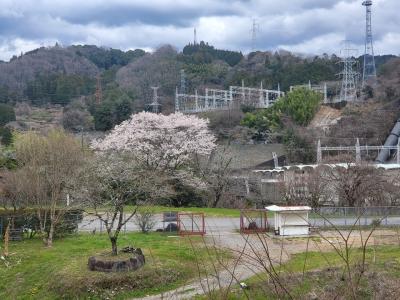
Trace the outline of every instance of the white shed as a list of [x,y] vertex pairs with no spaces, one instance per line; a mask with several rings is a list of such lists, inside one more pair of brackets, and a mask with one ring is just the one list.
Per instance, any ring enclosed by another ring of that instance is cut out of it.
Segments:
[[269,211],[274,212],[274,229],[276,234],[288,236],[297,235],[309,235],[309,227],[308,214],[312,207],[306,206],[280,206],[272,205],[265,208]]

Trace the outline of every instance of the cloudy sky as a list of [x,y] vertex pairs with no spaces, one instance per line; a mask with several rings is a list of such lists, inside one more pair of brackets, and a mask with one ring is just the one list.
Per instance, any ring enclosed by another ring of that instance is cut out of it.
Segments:
[[[338,53],[344,39],[351,40],[359,50],[359,54],[363,54],[363,44],[365,20],[365,9],[361,4],[362,0],[1,0],[0,19],[0,59],[7,60],[13,55],[28,51],[41,46],[54,45],[56,41],[63,45],[78,44],[88,44],[125,49],[141,48],[150,50],[167,43],[181,48],[193,39],[193,28],[196,27],[198,40],[204,40],[217,47],[248,52],[251,47],[251,33],[252,19],[256,19],[259,26],[257,38],[257,49],[264,50],[285,49],[301,53],[318,54],[325,53]],[[375,53],[380,54],[400,54],[400,0],[374,0],[373,11],[373,28]]]

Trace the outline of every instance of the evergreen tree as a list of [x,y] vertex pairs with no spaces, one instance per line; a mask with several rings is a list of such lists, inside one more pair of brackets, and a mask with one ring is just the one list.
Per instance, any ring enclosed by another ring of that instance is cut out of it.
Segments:
[[16,119],[14,108],[11,106],[6,104],[0,103],[0,126],[3,126],[7,124],[8,122],[15,121]]

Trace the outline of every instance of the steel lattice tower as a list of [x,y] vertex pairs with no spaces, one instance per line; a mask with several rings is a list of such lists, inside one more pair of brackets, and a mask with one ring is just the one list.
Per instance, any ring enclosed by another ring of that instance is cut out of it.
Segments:
[[157,90],[160,88],[158,87],[151,87],[153,90],[153,99],[151,104],[149,104],[149,110],[154,113],[159,113],[161,109],[160,110],[161,105],[158,101],[158,97]]
[[340,101],[350,102],[357,100],[357,81],[358,73],[352,69],[356,61],[352,56],[358,51],[355,49],[351,49],[347,41],[345,41],[345,46],[342,52],[342,56],[343,70],[340,74],[342,77],[342,81],[340,93]]
[[186,94],[186,82],[185,73],[184,69],[181,69],[180,74],[180,94]]
[[259,25],[256,20],[257,19],[253,19],[253,21],[251,31],[251,39],[252,45],[251,43],[252,50],[254,53],[256,46],[257,34],[259,31]]
[[366,7],[366,25],[365,48],[364,56],[363,73],[362,84],[363,86],[371,79],[376,79],[376,70],[374,56],[373,44],[372,31],[371,12],[372,0],[367,0],[362,2],[362,5]]

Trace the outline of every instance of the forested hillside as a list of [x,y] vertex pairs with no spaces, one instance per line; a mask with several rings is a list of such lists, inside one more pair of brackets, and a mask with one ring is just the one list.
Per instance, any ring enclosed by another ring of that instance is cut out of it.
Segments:
[[[316,84],[322,81],[336,81],[340,68],[338,57],[325,55],[303,57],[286,51],[268,52],[256,51],[245,56],[239,52],[216,48],[204,42],[186,45],[181,52],[169,45],[163,46],[151,54],[139,49],[126,51],[87,45],[43,47],[14,57],[8,62],[0,62],[0,102],[14,106],[18,103],[25,103],[32,106],[43,107],[50,105],[61,105],[64,110],[65,127],[73,130],[86,129],[108,130],[129,116],[132,112],[146,109],[147,104],[151,102],[152,94],[151,86],[160,86],[158,91],[163,112],[173,112],[175,88],[180,85],[180,71],[185,70],[186,88],[187,93],[194,93],[196,88],[201,94],[205,87],[226,88],[230,85],[240,85],[243,79],[246,86],[259,86],[261,81],[264,87],[276,89],[279,83],[281,90],[286,91],[293,85],[311,82]],[[389,72],[386,67],[380,67],[393,56],[376,57],[378,71]],[[394,97],[390,86],[380,93],[387,93],[389,97]]]

